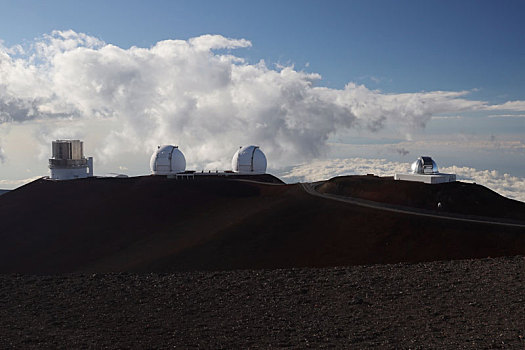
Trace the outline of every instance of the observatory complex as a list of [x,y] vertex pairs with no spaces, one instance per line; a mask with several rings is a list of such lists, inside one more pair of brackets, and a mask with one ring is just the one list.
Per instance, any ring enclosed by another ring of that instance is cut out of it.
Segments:
[[267,163],[266,157],[259,147],[251,145],[239,148],[235,153],[232,159],[232,171],[210,173],[212,172],[202,173],[186,170],[186,161],[184,155],[177,146],[169,145],[162,145],[157,147],[150,160],[150,167],[152,175],[163,175],[187,178],[202,175],[200,174],[226,176],[234,174],[241,175],[260,175],[266,173]]
[[[267,164],[267,158],[258,145],[241,146],[234,154],[231,162],[232,170],[199,172],[192,170],[186,170],[186,158],[178,146],[170,145],[159,145],[150,158],[151,175],[159,175],[177,179],[194,179],[201,176],[228,176],[261,175],[266,176]],[[57,180],[66,180],[93,177],[93,157],[86,158],[83,153],[83,142],[79,140],[57,140],[52,142],[52,157],[49,161],[50,179]],[[421,156],[412,164],[410,174],[395,174],[394,179],[432,184],[452,182],[456,181],[456,175],[440,173],[435,161],[430,156]]]
[[50,174],[50,178],[56,180],[68,180],[80,178],[93,177],[93,158],[91,157],[85,158],[83,152],[83,142],[79,140],[57,140],[52,142],[52,157],[49,161]]
[[411,173],[407,174],[395,174],[394,179],[399,180],[419,182],[430,184],[444,183],[456,181],[456,174],[447,174],[439,172],[438,167],[436,163],[431,157],[427,156],[420,156],[411,166]]

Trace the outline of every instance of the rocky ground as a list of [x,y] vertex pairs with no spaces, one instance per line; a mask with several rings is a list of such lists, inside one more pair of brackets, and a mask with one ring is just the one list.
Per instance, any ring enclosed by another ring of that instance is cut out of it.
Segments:
[[230,349],[237,348],[318,348],[445,349],[525,348],[525,257],[517,257],[408,264],[269,270],[242,270],[222,272],[183,272],[168,274],[78,274],[47,276],[0,275],[0,348],[162,348],[166,347]]

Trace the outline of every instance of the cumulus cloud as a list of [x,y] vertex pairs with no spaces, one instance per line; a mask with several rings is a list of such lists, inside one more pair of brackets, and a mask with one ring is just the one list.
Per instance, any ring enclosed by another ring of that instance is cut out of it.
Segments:
[[[319,160],[295,166],[279,174],[282,178],[288,182],[311,182],[325,180],[338,176],[349,175],[353,175],[374,174],[378,176],[392,176],[396,173],[405,173],[409,171],[410,167],[410,163],[393,162],[382,159],[349,158],[347,159],[339,159]],[[451,167],[440,167],[440,171],[444,173],[453,173],[457,175],[457,179],[461,181],[474,182],[485,186],[504,196],[525,202],[525,178],[516,177],[506,173],[501,173],[495,170],[480,170],[468,167],[449,166]]]
[[173,143],[180,145],[191,163],[200,165],[213,164],[228,164],[230,155],[239,145],[258,144],[267,154],[273,168],[321,155],[330,137],[348,128],[361,128],[376,132],[388,122],[402,129],[422,128],[436,114],[489,109],[525,110],[524,101],[513,101],[493,106],[481,101],[466,99],[467,92],[439,91],[397,94],[387,94],[348,82],[344,89],[332,89],[315,85],[322,78],[318,74],[295,70],[293,66],[270,69],[263,60],[256,64],[248,64],[243,58],[232,54],[233,49],[251,47],[249,40],[228,38],[218,35],[205,35],[187,40],[164,40],[149,48],[134,47],[123,49],[90,36],[72,31],[54,31],[25,48],[0,46],[0,123],[6,123],[63,118],[112,120],[110,134],[97,152],[102,158],[111,159],[123,151],[148,152],[158,144]]

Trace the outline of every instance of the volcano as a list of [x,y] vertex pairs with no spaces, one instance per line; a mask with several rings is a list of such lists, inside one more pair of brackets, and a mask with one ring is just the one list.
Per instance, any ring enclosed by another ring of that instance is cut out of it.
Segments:
[[64,181],[38,180],[0,196],[0,273],[141,272],[163,272],[205,270],[266,269],[301,267],[324,267],[493,257],[525,254],[525,203],[502,197],[482,186],[457,182],[433,185],[407,182],[371,176],[340,177],[315,184],[316,196],[305,190],[304,184],[285,184],[270,174],[245,177],[201,176],[191,180],[177,180],[162,176],[148,176],[124,178],[92,178]]

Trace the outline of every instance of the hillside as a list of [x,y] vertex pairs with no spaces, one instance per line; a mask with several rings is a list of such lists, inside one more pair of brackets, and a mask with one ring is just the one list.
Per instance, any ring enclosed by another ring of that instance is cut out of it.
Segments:
[[442,219],[421,217],[378,210],[316,197],[305,192],[301,185],[270,184],[215,177],[181,181],[153,176],[129,178],[94,178],[59,182],[40,179],[0,197],[0,222],[4,223],[0,236],[0,272],[42,273],[132,271],[141,272],[163,272],[187,270],[215,270],[298,267],[321,267],[347,265],[427,261],[525,254],[525,237],[523,228],[459,222]]
[[[429,185],[417,182],[397,181],[390,177],[364,176],[342,176],[328,180],[317,188],[319,192],[339,195],[368,200],[378,202],[449,213],[499,218],[513,219],[525,222],[525,203],[504,197],[481,185],[461,182],[455,182]],[[437,203],[442,204],[438,209]]]

